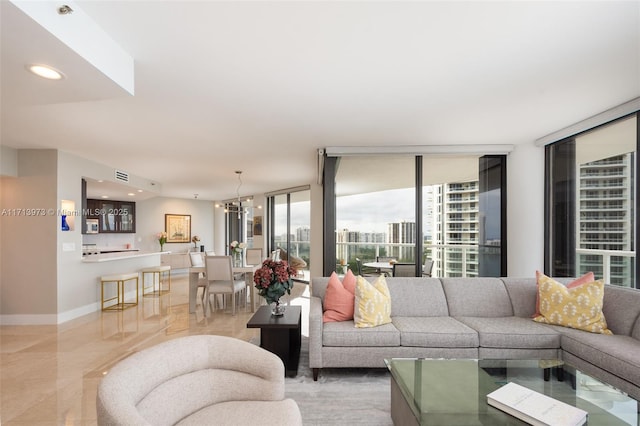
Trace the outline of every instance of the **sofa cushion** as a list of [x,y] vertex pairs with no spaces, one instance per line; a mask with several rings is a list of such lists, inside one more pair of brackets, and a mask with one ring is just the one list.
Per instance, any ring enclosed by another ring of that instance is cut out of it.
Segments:
[[540,310],[541,314],[533,319],[537,322],[564,326],[597,333],[612,334],[607,328],[607,324],[602,310],[604,291],[604,283],[600,281],[586,283],[572,289],[569,289],[562,284],[542,274],[539,280]]
[[512,305],[514,317],[515,316],[526,318],[531,318],[535,310],[537,294],[537,285],[534,277],[521,278],[503,277],[502,280],[508,293]]
[[635,339],[639,341],[640,341],[640,316],[636,319],[635,325],[632,329],[631,336]]
[[499,317],[495,318],[479,317],[457,317],[458,320],[478,332],[480,347],[503,348],[520,348],[524,349],[533,348],[560,348],[561,338],[560,334],[551,328],[534,322],[529,318],[524,318],[512,316],[510,317]]
[[[594,272],[589,272],[580,277],[566,285],[567,289],[575,288],[583,284],[595,281]],[[536,317],[540,315],[540,296],[539,287],[541,279],[546,276],[539,271],[536,271],[536,282],[538,290],[536,294],[536,302],[535,311],[532,317]]]
[[376,327],[391,322],[391,303],[389,291],[385,281],[385,277],[382,275],[377,278],[373,284],[370,283],[361,276],[357,276],[354,312],[354,317],[355,327],[360,328]]
[[562,335],[561,341],[562,349],[614,375],[633,383],[640,383],[640,349],[640,341],[629,336],[615,335],[604,335],[568,328],[556,327]]
[[479,342],[477,332],[451,317],[400,317],[394,316],[392,319],[394,326],[400,331],[400,340],[402,346],[442,348],[478,347]]
[[[602,310],[607,322],[607,328],[611,330],[614,334],[633,335],[640,341],[640,321],[640,290],[612,285],[605,285],[604,292],[603,306]],[[638,334],[633,334],[634,330]]]
[[471,317],[506,317],[514,315],[510,299],[504,284],[499,278],[441,278],[449,309],[449,315],[456,317],[468,316]]
[[447,303],[439,278],[399,277],[395,277],[386,281],[391,297],[391,313],[392,317],[396,316],[409,317],[440,317],[449,315]]
[[391,323],[371,328],[356,328],[353,321],[344,321],[324,323],[322,337],[322,346],[357,347],[400,346],[400,333],[395,326]]
[[356,282],[356,277],[349,269],[341,282],[336,273],[334,271],[330,276],[325,295],[323,307],[323,322],[352,320],[354,316],[355,286]]

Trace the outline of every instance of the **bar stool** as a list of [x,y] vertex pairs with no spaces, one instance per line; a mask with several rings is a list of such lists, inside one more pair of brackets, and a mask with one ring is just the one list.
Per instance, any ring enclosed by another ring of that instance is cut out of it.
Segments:
[[[167,265],[160,265],[158,266],[150,267],[142,269],[140,271],[142,275],[143,289],[143,296],[156,294],[161,295],[170,292],[171,288],[171,266]],[[168,289],[163,291],[162,286],[162,277],[163,273],[167,275],[168,279]],[[152,275],[152,285],[148,286],[145,286],[146,282],[145,277],[148,273]],[[158,283],[158,289],[156,292],[155,288],[156,278]],[[147,292],[148,289],[152,289],[153,291]]]
[[[101,291],[102,309],[103,311],[112,310],[123,310],[138,304],[138,297],[139,273],[126,273],[124,274],[118,274],[103,276],[101,278]],[[125,294],[125,283],[128,281],[135,281],[135,302],[124,302]],[[105,299],[105,285],[109,283],[116,283],[116,296],[110,297]],[[108,306],[104,304],[116,300],[116,303]]]

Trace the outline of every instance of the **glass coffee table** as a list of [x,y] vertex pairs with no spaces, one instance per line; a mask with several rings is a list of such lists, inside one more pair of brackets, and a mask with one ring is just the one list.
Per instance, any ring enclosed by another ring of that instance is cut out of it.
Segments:
[[391,414],[394,425],[522,425],[526,423],[488,404],[485,396],[508,382],[513,382],[589,412],[587,425],[639,425],[638,402],[622,392],[587,375],[559,360],[479,360],[411,359],[384,359],[391,374]]

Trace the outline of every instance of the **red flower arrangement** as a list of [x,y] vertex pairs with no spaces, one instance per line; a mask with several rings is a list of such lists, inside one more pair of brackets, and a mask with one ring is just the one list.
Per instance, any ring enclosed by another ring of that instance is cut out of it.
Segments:
[[262,262],[262,267],[254,273],[254,278],[255,288],[257,288],[260,296],[264,297],[269,304],[274,303],[278,304],[280,299],[285,293],[290,294],[293,283],[292,277],[297,274],[296,269],[291,267],[287,261],[275,261],[268,259]]

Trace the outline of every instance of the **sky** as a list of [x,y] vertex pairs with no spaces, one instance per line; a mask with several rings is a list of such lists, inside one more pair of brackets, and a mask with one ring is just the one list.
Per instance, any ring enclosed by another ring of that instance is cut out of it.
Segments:
[[414,188],[406,188],[370,193],[339,197],[336,201],[337,215],[337,230],[348,229],[352,231],[369,232],[387,232],[387,224],[394,222],[415,222]]

